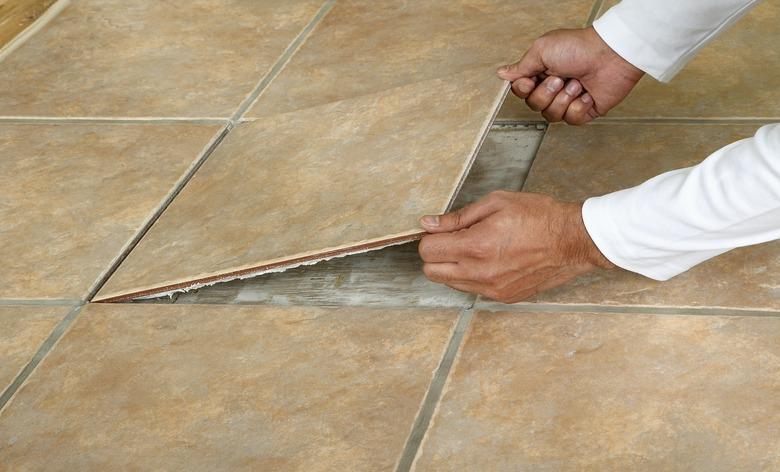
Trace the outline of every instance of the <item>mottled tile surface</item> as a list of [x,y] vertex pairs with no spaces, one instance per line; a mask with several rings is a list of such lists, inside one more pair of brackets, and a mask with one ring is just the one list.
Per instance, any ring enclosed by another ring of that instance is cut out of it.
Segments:
[[15,377],[30,360],[58,322],[70,311],[71,307],[55,306],[13,306],[5,305],[0,307],[0,394],[13,381]]
[[318,0],[260,1],[221,0],[172,1],[164,2],[141,0],[72,0],[71,4],[53,21],[0,64],[0,78],[4,91],[0,96],[0,115],[71,116],[174,116],[229,117],[268,71],[285,49],[314,16],[322,2]]
[[8,43],[29,26],[49,8],[56,0],[0,0],[0,49]]
[[421,81],[447,77],[471,68],[497,65],[520,57],[532,40],[549,29],[580,26],[586,21],[593,0],[571,0],[556,2],[555,9],[544,3],[527,0],[437,0],[394,2],[379,2],[364,0],[340,0],[317,27],[290,63],[261,96],[250,112],[249,116],[265,116],[368,94]]
[[737,317],[570,314],[523,314],[479,312],[473,321],[416,464],[416,470],[521,470],[538,471],[671,470],[744,471],[780,469],[780,453],[776,444],[780,435],[780,317]]
[[[695,165],[716,150],[734,141],[753,135],[759,125],[593,124],[581,128],[553,125],[546,136],[523,190],[556,196],[564,200],[575,201],[633,186],[666,171]],[[774,242],[733,251],[710,260],[666,282],[658,282],[623,270],[597,271],[559,288],[539,295],[533,301],[561,303],[590,303],[611,305],[698,306],[773,309],[780,309],[780,242]]]
[[[780,40],[780,1],[762,1],[755,8],[702,50],[670,84],[662,84],[649,77],[644,78],[630,96],[610,113],[610,117],[689,117],[700,118],[723,117],[762,117],[780,119],[780,74],[769,72],[780,70],[780,48],[776,47]],[[605,2],[610,5],[618,2]]]
[[166,125],[163,129],[150,125],[70,124],[5,124],[0,124],[0,269],[0,299],[54,298],[81,299],[118,256],[121,251],[157,208],[216,133],[218,126],[196,125]]
[[98,299],[169,288],[186,287],[208,278],[227,276],[243,271],[257,272],[293,261],[384,244],[394,238],[407,240],[420,232],[418,217],[443,211],[454,195],[501,98],[506,85],[493,75],[491,68],[481,68],[435,80],[241,124],[223,142],[104,287]]
[[[274,304],[396,306],[450,306],[465,307],[473,302],[474,296],[429,281],[421,271],[422,263],[417,252],[417,242],[323,262],[316,265],[219,284],[182,294],[175,303],[267,303]],[[543,134],[543,130],[521,127],[500,127],[490,131],[456,200],[455,207],[460,207],[498,189],[516,190],[521,188]]]
[[399,457],[435,369],[453,329],[458,311],[445,311],[149,305],[89,305],[0,416],[0,457],[10,470],[114,470],[130,468],[152,470],[392,470]]

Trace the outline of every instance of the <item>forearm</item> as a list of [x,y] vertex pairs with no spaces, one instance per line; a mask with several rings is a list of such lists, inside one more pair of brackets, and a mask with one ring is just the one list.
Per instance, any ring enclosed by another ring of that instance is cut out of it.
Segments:
[[762,127],[755,136],[732,144],[714,153],[699,165],[662,174],[636,187],[587,200],[583,207],[583,219],[589,234],[604,255],[616,265],[658,280],[665,280],[685,271],[701,262],[734,248],[780,239],[780,123]]
[[761,0],[623,0],[594,22],[594,27],[605,42],[618,54],[632,64],[660,81],[668,82],[693,58],[700,49],[757,4]]

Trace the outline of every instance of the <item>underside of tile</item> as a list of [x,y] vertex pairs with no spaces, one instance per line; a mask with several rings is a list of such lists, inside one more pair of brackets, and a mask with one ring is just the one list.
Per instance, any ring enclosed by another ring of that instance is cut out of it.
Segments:
[[507,84],[495,78],[494,65],[452,74],[445,79],[424,81],[367,95],[242,123],[223,142],[100,291],[95,301],[117,301],[169,292],[301,265],[347,254],[366,251],[417,239],[422,234],[417,221],[421,215],[442,213],[449,208],[507,92]]

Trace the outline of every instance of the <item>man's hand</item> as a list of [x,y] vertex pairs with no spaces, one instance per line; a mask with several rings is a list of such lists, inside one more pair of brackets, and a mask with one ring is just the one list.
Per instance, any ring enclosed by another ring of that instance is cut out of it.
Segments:
[[605,114],[625,98],[645,73],[635,67],[617,54],[605,43],[592,27],[582,29],[557,30],[549,32],[537,39],[519,62],[499,68],[498,76],[512,82],[512,92],[525,101],[532,110],[539,111],[550,122],[564,121],[573,125],[581,125]]
[[588,235],[581,216],[581,204],[560,202],[550,197],[538,194],[497,191],[475,203],[455,212],[439,216],[425,216],[421,220],[424,229],[429,232],[419,243],[419,253],[424,262],[423,271],[429,279],[463,291],[477,293],[505,303],[513,303],[562,284],[575,277],[599,267],[614,267],[600,252]]

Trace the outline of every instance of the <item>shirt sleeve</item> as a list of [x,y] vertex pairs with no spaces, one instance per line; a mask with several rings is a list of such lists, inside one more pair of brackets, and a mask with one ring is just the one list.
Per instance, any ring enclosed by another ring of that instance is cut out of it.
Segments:
[[623,0],[595,21],[593,25],[597,33],[615,52],[633,65],[660,81],[668,82],[693,58],[700,49],[757,4],[761,0]]
[[708,259],[735,248],[780,239],[780,123],[761,127],[754,137],[742,140],[718,150],[698,165],[662,174],[636,187],[586,200],[583,207],[583,218],[588,232],[596,245],[609,260],[618,266],[657,280],[666,280]]

